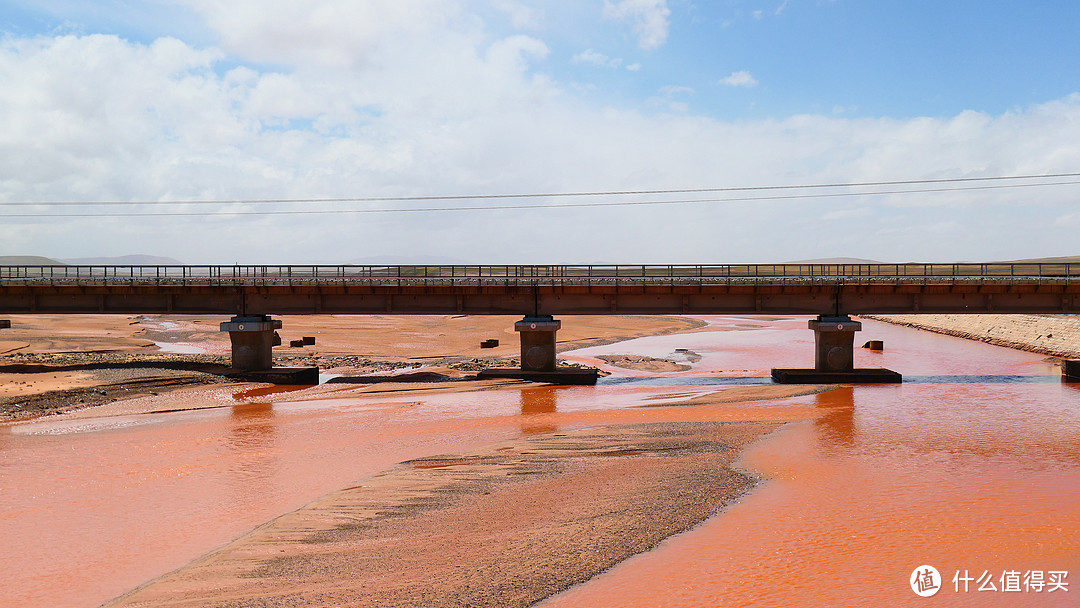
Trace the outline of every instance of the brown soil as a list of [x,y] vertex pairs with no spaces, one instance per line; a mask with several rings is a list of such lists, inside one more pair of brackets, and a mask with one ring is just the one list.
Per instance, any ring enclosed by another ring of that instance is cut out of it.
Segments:
[[751,386],[737,386],[687,398],[682,394],[658,395],[653,398],[659,402],[641,407],[697,406],[773,400],[820,393],[834,389],[836,385],[753,385]]
[[[0,357],[0,422],[68,412],[194,385],[227,382],[222,376],[229,364],[229,337],[217,329],[222,318],[201,316],[106,315],[11,315],[12,328],[3,330]],[[275,363],[290,366],[315,366],[356,378],[372,378],[369,374],[419,366],[444,365],[454,380],[490,366],[514,365],[519,352],[518,337],[512,326],[518,317],[466,316],[325,316],[283,316],[282,342],[305,336],[316,337],[316,345],[301,348],[275,347]],[[699,329],[706,324],[697,319],[676,317],[582,316],[565,318],[559,337],[559,351],[646,336]],[[182,355],[161,352],[155,342],[181,344],[201,349],[206,354]],[[425,371],[422,378],[399,378],[400,382],[432,382],[435,378]],[[499,338],[499,348],[480,349],[481,340]],[[127,414],[132,408],[119,408]]]
[[729,468],[741,448],[777,426],[769,423],[663,423],[586,429],[516,440],[469,453],[410,461],[358,485],[329,495],[273,521],[220,550],[106,605],[150,607],[381,606],[416,607],[465,606],[524,607],[585,580],[630,556],[649,549],[668,536],[689,529],[747,491],[756,481]]
[[601,355],[596,357],[612,365],[626,369],[658,373],[669,372],[678,372],[691,370],[692,366],[668,359],[656,358],[646,356],[624,355]]

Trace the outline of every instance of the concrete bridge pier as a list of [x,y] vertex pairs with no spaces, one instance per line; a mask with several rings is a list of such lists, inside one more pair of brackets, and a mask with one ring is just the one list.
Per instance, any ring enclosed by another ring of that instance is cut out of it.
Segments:
[[815,334],[816,357],[815,362],[815,370],[827,372],[850,372],[854,370],[854,334],[862,329],[861,322],[852,320],[849,316],[826,316],[820,315],[818,319],[809,321],[808,326]]
[[815,367],[811,369],[787,369],[773,368],[771,374],[773,379],[779,383],[796,384],[841,383],[845,384],[866,383],[902,383],[902,376],[898,373],[885,369],[855,369],[854,364],[854,335],[863,328],[861,322],[853,320],[847,315],[819,315],[817,319],[808,321],[808,327],[815,332]]
[[478,373],[478,378],[509,378],[557,384],[591,385],[596,383],[598,377],[597,370],[591,368],[573,367],[556,367],[556,333],[561,327],[561,321],[555,319],[550,315],[531,314],[514,324],[515,331],[519,332],[521,351],[520,368],[490,368],[482,370]]
[[556,333],[561,327],[561,321],[555,320],[549,314],[540,316],[526,316],[520,321],[515,323],[515,331],[520,333],[521,357],[521,367],[522,371],[541,372],[554,372],[556,368]]
[[232,346],[232,368],[227,375],[240,380],[288,385],[314,385],[319,383],[319,367],[274,367],[272,349],[275,344],[275,330],[282,328],[282,321],[273,319],[268,315],[240,315],[220,324],[220,331],[229,332]]
[[267,315],[255,315],[253,316],[235,316],[228,322],[220,323],[220,331],[229,332],[232,346],[232,368],[241,371],[260,371],[273,369],[272,350],[275,330],[282,327],[281,320],[273,320]]

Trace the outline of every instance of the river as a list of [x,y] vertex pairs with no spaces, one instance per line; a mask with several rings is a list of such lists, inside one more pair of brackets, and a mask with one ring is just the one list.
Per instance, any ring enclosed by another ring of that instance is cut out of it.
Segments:
[[[905,384],[851,387],[789,399],[709,407],[637,408],[633,406],[706,393],[727,387],[765,385],[768,367],[804,367],[812,361],[812,337],[804,318],[708,318],[716,331],[645,338],[567,353],[566,357],[594,364],[603,353],[670,357],[681,347],[702,356],[689,371],[655,374],[617,369],[596,387],[371,396],[361,399],[274,402],[274,396],[240,395],[236,404],[208,410],[79,420],[49,419],[0,427],[0,564],[7,583],[0,588],[0,606],[94,606],[188,562],[272,518],[407,459],[466,450],[531,433],[610,422],[682,419],[740,419],[792,421],[745,452],[738,466],[767,480],[726,511],[585,583],[546,601],[543,606],[921,605],[908,583],[916,566],[934,565],[942,574],[937,606],[1076,606],[1079,589],[1002,591],[1012,574],[1069,572],[1069,584],[1080,566],[1080,386],[1062,383],[1057,368],[1038,355],[867,321],[859,338],[885,340],[885,352],[858,351],[856,364],[902,371]],[[951,582],[966,571],[972,579],[988,574],[998,591],[977,591],[986,582]]]

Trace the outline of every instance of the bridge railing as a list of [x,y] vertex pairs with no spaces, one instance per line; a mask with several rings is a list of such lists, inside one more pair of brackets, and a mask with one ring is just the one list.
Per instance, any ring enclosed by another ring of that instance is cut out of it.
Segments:
[[1080,277],[1080,263],[910,263],[906,264],[746,264],[724,265],[175,265],[129,266],[75,265],[40,266],[0,266],[0,287],[6,282],[104,282],[233,284],[299,282],[355,282],[457,280],[526,281],[543,280],[578,282],[635,280],[641,281],[778,280],[840,281],[845,280],[908,280],[957,279],[1006,281],[1012,279],[1052,279],[1069,281]]

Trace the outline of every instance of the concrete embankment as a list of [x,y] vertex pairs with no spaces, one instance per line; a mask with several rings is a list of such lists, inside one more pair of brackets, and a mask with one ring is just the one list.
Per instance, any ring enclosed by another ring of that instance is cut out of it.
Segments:
[[984,342],[997,345],[1069,359],[1080,358],[1080,316],[1003,314],[921,314],[917,315],[863,315],[867,318]]

